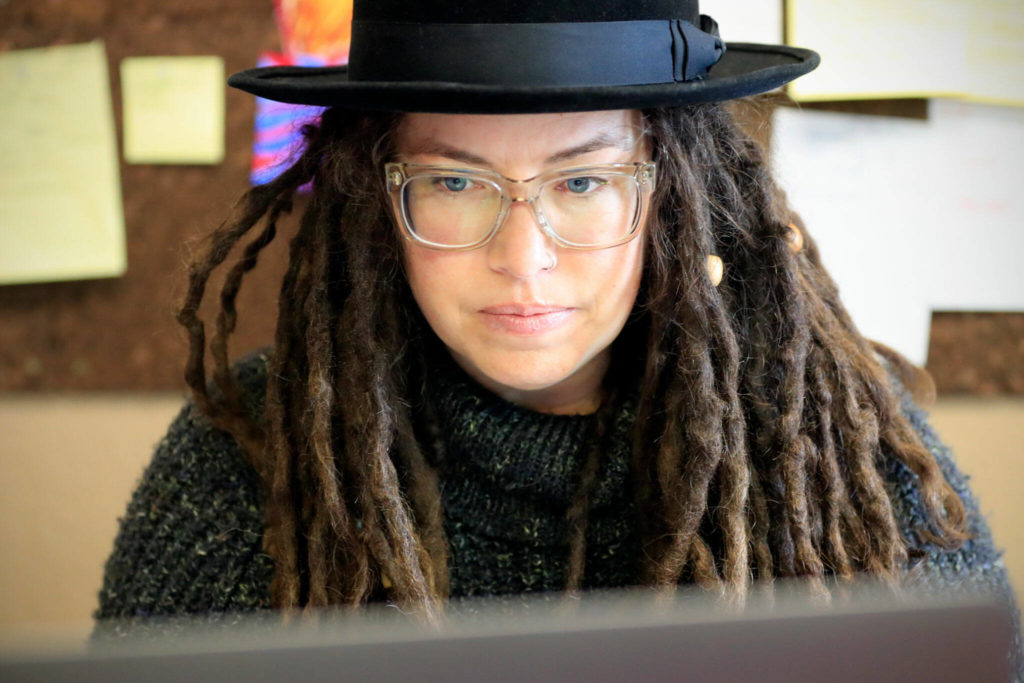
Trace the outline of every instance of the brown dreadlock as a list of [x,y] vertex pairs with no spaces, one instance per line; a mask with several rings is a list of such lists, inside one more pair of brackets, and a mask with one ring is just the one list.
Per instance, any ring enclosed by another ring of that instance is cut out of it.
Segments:
[[[964,507],[901,412],[885,368],[850,320],[810,238],[799,254],[790,250],[786,226],[795,219],[778,196],[759,148],[741,133],[721,104],[645,111],[643,119],[660,173],[648,223],[644,280],[631,323],[615,350],[643,360],[641,392],[633,441],[633,468],[646,583],[668,590],[683,580],[742,598],[752,578],[806,576],[823,593],[827,576],[845,580],[862,571],[895,583],[908,558],[881,475],[886,453],[917,474],[932,527],[920,532],[951,548],[964,540]],[[271,597],[277,607],[357,605],[379,595],[433,618],[448,592],[447,549],[436,473],[429,463],[440,442],[422,382],[427,329],[409,292],[381,174],[390,155],[399,117],[327,110],[318,126],[309,128],[303,156],[277,180],[248,191],[236,216],[211,235],[209,247],[190,267],[190,287],[178,319],[189,331],[191,351],[185,375],[197,405],[243,445],[265,485],[266,522],[264,548],[276,563]],[[290,248],[290,265],[283,280],[263,421],[249,418],[229,368],[227,343],[236,323],[235,301],[243,278],[275,235],[278,217],[289,211],[295,190],[311,180],[315,189]],[[571,532],[567,589],[582,584],[588,509],[616,391],[609,387],[568,514]],[[197,315],[210,274],[263,218],[263,227],[227,274],[211,347],[215,392],[207,387],[204,325]],[[713,252],[727,264],[725,278],[716,289],[706,277],[705,260]]]

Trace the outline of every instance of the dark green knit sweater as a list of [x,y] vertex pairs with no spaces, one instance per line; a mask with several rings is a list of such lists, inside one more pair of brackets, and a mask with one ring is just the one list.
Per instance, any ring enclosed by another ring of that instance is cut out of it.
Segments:
[[[191,403],[183,409],[160,444],[129,505],[106,568],[96,616],[114,632],[125,633],[131,623],[152,616],[203,614],[215,619],[268,606],[272,561],[261,550],[263,519],[259,481],[231,436],[216,430]],[[592,417],[539,414],[513,405],[482,389],[449,361],[430,376],[446,456],[440,471],[453,597],[560,590],[564,584],[566,550],[565,512],[576,483]],[[987,590],[1012,595],[1002,562],[965,478],[927,423],[925,415],[908,401],[904,410],[966,506],[972,538],[956,551],[945,551],[922,540],[916,530],[927,527],[915,476],[894,458],[888,462],[887,480],[897,519],[917,558],[908,578],[916,585],[945,594]],[[626,399],[613,420],[608,453],[599,476],[588,535],[585,587],[612,587],[636,584],[638,550],[627,465],[634,401]],[[267,357],[255,353],[235,368],[254,414],[261,414]]]

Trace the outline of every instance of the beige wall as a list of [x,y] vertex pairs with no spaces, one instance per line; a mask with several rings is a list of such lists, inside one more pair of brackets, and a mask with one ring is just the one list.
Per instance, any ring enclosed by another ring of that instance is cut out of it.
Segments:
[[[4,558],[0,565],[0,638],[13,627],[61,625],[63,632],[86,634],[102,575],[102,566],[132,488],[153,450],[181,403],[179,396],[89,395],[85,396],[0,397],[0,544]],[[982,400],[942,401],[933,412],[933,422],[956,452],[962,468],[973,476],[973,485],[990,520],[998,543],[1006,548],[1006,558],[1019,595],[1024,584],[1024,538],[1019,525],[1024,513],[1024,399]]]
[[970,475],[972,488],[979,498],[981,511],[987,515],[997,545],[1005,550],[1005,559],[1019,602],[1024,595],[1024,452],[1024,398],[1008,399],[947,399],[939,402],[932,410],[932,423],[955,454],[962,469]]
[[181,397],[170,395],[92,395],[72,396],[0,397],[0,545],[4,555],[0,570],[0,629],[18,625],[61,625],[86,634],[102,576],[102,567],[132,489],[160,438],[182,403]]

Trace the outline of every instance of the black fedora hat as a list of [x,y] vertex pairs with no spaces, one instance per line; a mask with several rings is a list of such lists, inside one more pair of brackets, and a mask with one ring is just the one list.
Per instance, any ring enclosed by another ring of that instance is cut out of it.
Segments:
[[410,112],[469,113],[518,113],[579,111],[680,105],[737,98],[772,90],[816,68],[820,56],[810,50],[786,46],[722,42],[714,19],[700,14],[697,0],[591,0],[583,3],[564,0],[463,0],[456,3],[431,3],[412,0],[354,0],[351,49],[347,67],[270,67],[250,69],[230,76],[228,84],[258,96],[287,103]]

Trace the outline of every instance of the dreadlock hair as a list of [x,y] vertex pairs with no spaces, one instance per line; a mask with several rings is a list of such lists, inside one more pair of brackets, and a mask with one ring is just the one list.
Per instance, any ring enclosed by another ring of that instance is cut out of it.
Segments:
[[[930,523],[916,532],[948,548],[966,539],[963,505],[904,416],[890,378],[871,343],[859,336],[809,236],[797,254],[786,239],[795,218],[774,185],[761,152],[719,103],[643,111],[644,128],[659,169],[647,225],[643,283],[626,333],[617,341],[615,354],[641,359],[642,380],[631,448],[644,583],[669,591],[684,580],[742,600],[753,578],[805,577],[825,595],[827,583],[865,573],[895,584],[907,563],[907,541],[898,529],[884,483],[886,460],[893,457],[917,475]],[[383,163],[391,157],[400,116],[327,109],[318,125],[307,128],[304,154],[276,180],[247,192],[233,217],[210,235],[208,247],[190,266],[189,289],[177,319],[189,331],[190,351],[185,374],[196,405],[242,445],[264,484],[266,517],[264,548],[275,563],[271,602],[281,609],[335,605],[354,607],[380,597],[435,620],[448,593],[447,551],[435,461],[442,456],[440,435],[423,385],[424,349],[432,334],[416,307],[403,274],[402,249],[383,182]],[[235,301],[244,275],[254,267],[299,187],[312,182],[313,194],[290,248],[290,263],[282,284],[262,420],[247,414],[229,365],[227,343],[237,320]],[[567,517],[570,531],[566,588],[575,591],[583,583],[587,516],[616,392],[612,385],[599,412]],[[215,367],[208,387],[204,324],[197,314],[210,274],[261,221],[263,226],[228,272],[209,349]],[[728,265],[717,288],[707,278],[706,255],[717,254]]]

